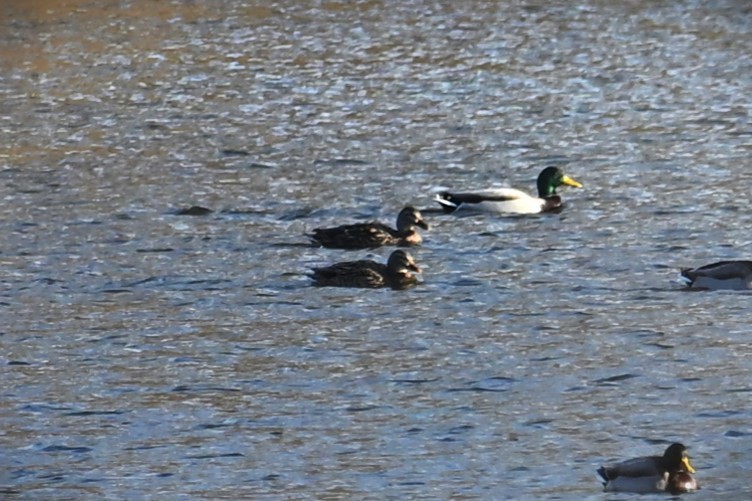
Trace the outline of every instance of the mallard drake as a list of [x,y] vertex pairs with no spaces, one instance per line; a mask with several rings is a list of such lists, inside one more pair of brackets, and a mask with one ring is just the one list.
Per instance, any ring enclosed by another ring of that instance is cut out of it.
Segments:
[[603,466],[596,472],[603,478],[605,491],[645,493],[668,491],[672,489],[676,492],[684,492],[691,489],[691,487],[697,488],[697,481],[690,475],[696,471],[690,463],[686,447],[680,443],[674,443],[667,448],[662,456],[655,456],[635,458],[609,466]]
[[390,256],[386,265],[368,260],[363,260],[337,263],[327,267],[313,268],[311,277],[314,281],[313,285],[320,286],[375,288],[390,287],[394,289],[403,289],[417,283],[417,278],[411,271],[419,273],[421,271],[410,254],[402,250],[396,250]]
[[317,243],[324,247],[353,250],[378,247],[387,245],[406,246],[418,245],[423,241],[415,226],[428,230],[429,227],[418,210],[411,206],[407,206],[398,214],[396,226],[396,230],[377,221],[346,225],[330,228],[316,228],[310,237]]
[[581,188],[582,185],[562,172],[558,167],[548,166],[540,173],[537,179],[538,196],[534,197],[520,190],[512,188],[501,188],[459,193],[444,191],[436,194],[436,200],[448,214],[461,209],[471,209],[476,211],[500,213],[523,214],[533,214],[552,211],[561,208],[563,204],[561,198],[556,192],[557,187],[564,185]]
[[689,288],[695,289],[718,290],[722,289],[731,290],[743,290],[752,289],[752,261],[722,261],[696,268],[685,268],[681,269],[681,280],[685,282]]

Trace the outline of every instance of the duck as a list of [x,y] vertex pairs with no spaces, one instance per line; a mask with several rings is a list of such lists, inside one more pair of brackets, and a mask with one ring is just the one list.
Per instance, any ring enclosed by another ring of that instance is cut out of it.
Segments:
[[693,475],[684,471],[679,471],[670,476],[669,477],[666,489],[670,493],[675,495],[683,493],[692,492],[700,489],[699,484]]
[[351,287],[358,288],[377,288],[388,287],[398,290],[407,288],[417,283],[418,279],[412,272],[421,273],[420,269],[410,254],[403,250],[396,250],[390,255],[386,264],[365,260],[342,262],[325,267],[313,268],[311,277],[315,286]]
[[560,210],[563,206],[562,198],[555,192],[558,187],[564,185],[581,188],[582,184],[566,175],[559,167],[549,166],[542,170],[537,179],[538,196],[536,197],[517,189],[507,187],[470,192],[461,192],[441,191],[436,196],[436,200],[447,213],[470,209],[481,212],[518,214],[535,214]]
[[314,242],[324,247],[351,250],[374,248],[385,246],[414,246],[422,244],[422,238],[415,227],[419,227],[428,230],[429,226],[419,211],[414,206],[407,206],[400,211],[397,217],[396,230],[382,223],[376,221],[345,225],[329,228],[317,228],[313,230],[313,234],[309,235]]
[[680,278],[690,289],[705,290],[745,290],[752,289],[752,261],[737,260],[735,261],[722,261],[695,268],[682,268],[680,271]]
[[660,492],[687,492],[698,488],[697,482],[691,474],[696,472],[689,460],[686,446],[680,443],[673,443],[665,451],[662,456],[639,457],[608,466],[603,466],[596,471],[603,480],[604,491],[619,492],[647,493]]

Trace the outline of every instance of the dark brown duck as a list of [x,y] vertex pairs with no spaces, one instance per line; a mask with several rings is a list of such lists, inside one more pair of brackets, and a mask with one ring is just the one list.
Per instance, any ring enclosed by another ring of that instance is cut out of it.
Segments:
[[402,250],[396,250],[390,256],[386,265],[368,260],[353,261],[337,263],[327,267],[313,268],[311,277],[315,286],[353,287],[362,288],[375,288],[390,287],[394,289],[404,289],[417,283],[417,278],[412,272],[420,273],[420,269],[415,262],[410,254]]
[[428,229],[429,227],[418,210],[411,206],[403,208],[397,217],[396,230],[378,221],[337,226],[332,228],[318,228],[313,230],[313,234],[309,235],[314,242],[324,247],[351,250],[374,248],[385,246],[412,246],[421,244],[422,238],[418,232],[417,227]]

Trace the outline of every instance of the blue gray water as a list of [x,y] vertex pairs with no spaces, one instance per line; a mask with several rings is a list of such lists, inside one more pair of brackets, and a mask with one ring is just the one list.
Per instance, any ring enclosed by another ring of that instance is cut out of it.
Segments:
[[[673,440],[688,444],[703,490],[694,499],[749,498],[752,441],[751,296],[746,293],[687,293],[676,281],[677,269],[723,259],[750,258],[752,11],[746,1],[636,1],[298,2],[114,2],[39,0],[0,6],[0,197],[3,201],[0,354],[0,491],[4,499],[626,499],[602,492],[594,471],[603,461],[660,452]],[[438,187],[477,188],[503,183],[531,190],[541,167],[558,164],[586,188],[561,190],[568,205],[561,214],[529,217],[455,217],[426,213],[432,227],[413,254],[424,270],[419,287],[406,291],[311,288],[305,274],[310,267],[349,259],[385,259],[391,249],[348,252],[309,247],[304,234],[315,227],[372,219],[391,222],[405,203],[428,209]],[[213,209],[207,216],[180,216],[176,211],[196,205]]]

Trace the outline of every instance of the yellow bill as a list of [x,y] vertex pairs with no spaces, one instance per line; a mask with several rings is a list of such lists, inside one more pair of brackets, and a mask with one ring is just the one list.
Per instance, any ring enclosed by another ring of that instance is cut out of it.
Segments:
[[684,457],[683,459],[682,457],[682,464],[685,470],[689,473],[695,473],[696,470],[691,465],[688,457]]
[[583,186],[583,185],[575,180],[566,175],[563,175],[561,179],[561,183],[570,186],[580,188],[584,187]]

